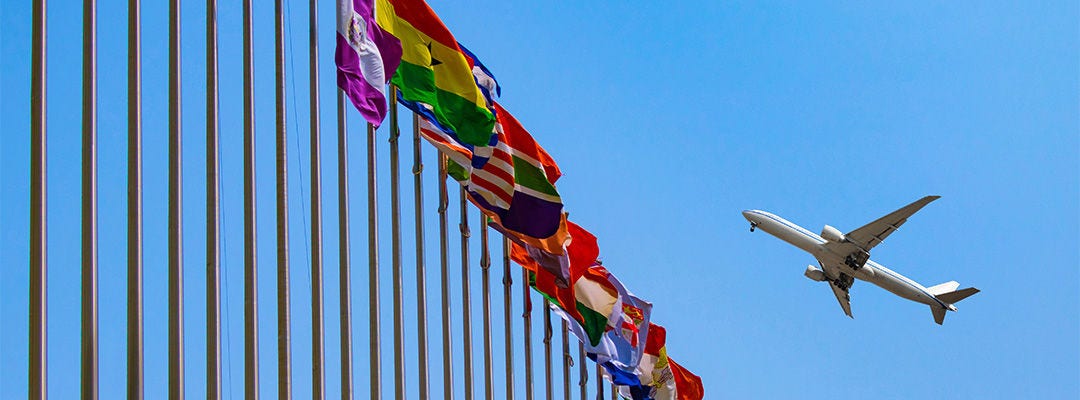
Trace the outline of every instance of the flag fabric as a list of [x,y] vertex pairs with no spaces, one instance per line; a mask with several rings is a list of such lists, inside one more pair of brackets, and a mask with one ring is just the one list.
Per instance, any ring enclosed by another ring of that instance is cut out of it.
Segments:
[[[584,321],[576,321],[567,313],[559,309],[557,314],[568,322],[570,330],[583,343],[586,352],[594,355],[593,359],[600,363],[611,362],[624,370],[633,372],[644,351],[652,305],[629,293],[617,278],[600,265],[593,265],[574,283],[574,293],[578,309]],[[590,337],[598,333],[599,337]]]
[[562,221],[562,200],[553,183],[562,175],[554,160],[521,125],[512,115],[496,103],[495,108],[500,115],[497,140],[486,163],[479,168],[472,164],[474,149],[459,143],[448,133],[439,128],[431,121],[422,118],[420,126],[421,135],[450,158],[452,165],[448,165],[448,172],[466,187],[472,201],[480,208],[495,218],[498,227],[537,239],[547,238],[559,233]]
[[701,380],[668,357],[666,350],[666,330],[661,326],[650,323],[645,353],[633,374],[610,363],[601,363],[605,376],[617,385],[621,396],[637,400],[702,400],[704,391]]
[[403,104],[412,110],[436,122],[440,128],[454,133],[458,139],[467,144],[482,146],[489,146],[494,132],[496,118],[473,76],[473,67],[450,32],[431,8],[422,0],[376,0],[376,18],[378,25],[401,41],[402,51],[401,63],[390,81],[398,87]]
[[530,285],[541,294],[570,314],[573,319],[580,322],[584,320],[578,307],[573,288],[569,283],[574,282],[583,275],[588,268],[596,263],[599,251],[595,236],[576,224],[567,222],[570,239],[565,249],[565,262],[568,266],[568,279],[564,280],[540,266],[536,259],[529,255],[529,251],[519,244],[512,242],[511,259],[530,271]]
[[386,32],[376,23],[371,0],[338,0],[338,11],[335,59],[337,70],[337,83],[365,119],[373,125],[380,125],[387,113],[386,83],[397,68],[401,60],[401,44],[396,38]]

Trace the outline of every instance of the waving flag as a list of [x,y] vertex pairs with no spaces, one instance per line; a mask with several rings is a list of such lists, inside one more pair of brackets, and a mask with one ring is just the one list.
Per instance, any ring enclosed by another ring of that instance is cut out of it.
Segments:
[[512,115],[496,103],[495,108],[500,116],[498,140],[492,149],[488,161],[481,167],[472,166],[474,149],[459,143],[447,133],[428,120],[422,118],[420,127],[421,135],[449,157],[454,164],[448,166],[449,173],[465,185],[471,199],[478,207],[494,217],[499,228],[537,239],[552,237],[560,232],[562,220],[562,200],[553,183],[562,175],[553,158],[546,152]]
[[621,369],[632,372],[637,367],[645,348],[652,305],[629,293],[617,278],[600,265],[593,265],[574,284],[574,294],[579,312],[583,318],[580,322],[561,310],[556,313],[568,322],[570,330],[585,346],[585,351],[593,355],[593,359],[599,363],[611,362]]
[[460,48],[453,36],[430,7],[422,0],[376,0],[378,25],[401,41],[402,49],[401,63],[391,80],[401,91],[400,96],[404,104],[414,111],[431,118],[441,127],[452,132],[464,143],[479,146],[488,146],[492,140],[495,124],[495,116],[489,109],[488,101],[478,87],[473,74],[473,67]]
[[622,396],[636,400],[702,400],[704,391],[701,380],[668,357],[666,350],[666,332],[663,327],[650,323],[645,353],[637,367],[632,374],[609,363],[601,363],[607,378],[616,384]]
[[374,125],[380,125],[387,112],[387,103],[385,88],[388,78],[397,68],[401,59],[401,46],[397,39],[387,33],[376,24],[370,0],[339,0],[335,56],[335,62],[337,66],[337,83],[365,119]]

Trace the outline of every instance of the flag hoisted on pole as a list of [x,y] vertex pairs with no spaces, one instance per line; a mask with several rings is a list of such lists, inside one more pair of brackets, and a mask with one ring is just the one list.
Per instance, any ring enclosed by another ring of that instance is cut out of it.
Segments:
[[335,55],[335,62],[337,66],[337,84],[369,123],[377,126],[381,124],[387,113],[386,83],[397,68],[401,58],[401,43],[376,23],[372,1],[366,0],[337,0],[337,29]]

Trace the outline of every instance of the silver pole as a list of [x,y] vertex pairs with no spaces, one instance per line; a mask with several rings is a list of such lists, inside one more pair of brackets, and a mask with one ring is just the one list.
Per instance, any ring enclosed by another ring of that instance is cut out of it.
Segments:
[[544,304],[544,335],[543,339],[545,356],[545,374],[546,400],[553,400],[553,393],[552,352],[551,345],[553,333],[551,322],[550,302],[545,297]]
[[169,91],[170,95],[169,114],[169,176],[168,180],[169,194],[168,223],[168,265],[169,277],[168,281],[169,313],[168,320],[169,330],[169,399],[184,399],[183,293],[182,230],[182,176],[181,83],[180,69],[181,61],[180,0],[170,0],[169,11]]
[[502,241],[503,255],[503,278],[502,282],[504,286],[503,298],[504,300],[504,338],[505,382],[506,386],[505,399],[510,400],[514,399],[513,349],[512,342],[511,314],[512,306],[512,286],[510,250],[510,241],[504,236]]
[[569,351],[569,339],[567,322],[563,319],[561,323],[562,353],[561,362],[562,366],[563,396],[564,400],[570,400],[571,393],[570,384],[570,367],[572,366],[573,360]]
[[619,396],[618,393],[616,385],[612,382],[610,386],[611,390],[610,400],[617,400]]
[[424,252],[423,200],[422,183],[422,176],[423,168],[419,124],[419,114],[413,113],[413,148],[414,206],[416,260],[417,342],[419,377],[419,399],[424,400],[429,398],[428,367],[426,278]]
[[255,197],[255,148],[254,89],[252,46],[253,35],[252,28],[252,0],[243,0],[243,81],[244,93],[243,97],[244,117],[244,216],[245,234],[244,292],[245,354],[245,399],[259,399],[258,372],[258,338],[257,275],[255,221],[256,204]]
[[522,282],[523,304],[523,331],[524,353],[524,373],[526,390],[525,395],[526,400],[532,400],[534,395],[533,392],[533,376],[532,345],[531,341],[532,333],[532,325],[531,320],[532,304],[529,286],[529,270],[522,268],[522,272],[523,278]]
[[449,226],[447,213],[449,205],[447,182],[448,175],[447,170],[447,156],[438,151],[439,193],[439,205],[438,209],[440,232],[441,291],[442,329],[443,386],[445,400],[453,400],[452,350],[452,334],[450,317],[451,311],[449,280],[449,267],[448,244]]
[[489,250],[487,217],[480,211],[481,251],[481,258],[480,262],[482,277],[483,336],[484,354],[484,365],[485,399],[492,400],[494,395],[493,372],[493,354],[491,332],[491,313],[490,290],[490,269],[491,263]]
[[469,278],[469,239],[471,235],[468,225],[466,191],[464,187],[460,187],[460,227],[461,238],[462,304],[463,341],[464,347],[463,355],[464,361],[464,374],[465,400],[471,400],[473,395],[472,376],[472,342],[471,319],[470,289]]
[[31,163],[30,270],[30,281],[28,379],[29,384],[28,393],[30,399],[47,399],[47,327],[46,323],[47,301],[46,281],[47,273],[47,238],[46,229],[47,203],[46,146],[46,4],[45,0],[33,0],[32,9],[31,112]]
[[369,293],[369,374],[370,399],[381,399],[380,341],[379,337],[380,329],[379,306],[378,259],[377,200],[375,126],[367,124],[367,149],[368,217]]
[[97,112],[96,103],[97,97],[96,16],[96,0],[83,0],[83,47],[82,162],[82,239],[81,320],[82,340],[81,345],[82,399],[98,399],[98,318],[97,277],[98,273],[97,246]]
[[588,372],[586,364],[586,357],[583,343],[579,342],[578,350],[579,382],[580,396],[581,400],[587,400],[587,394]]
[[284,31],[283,0],[275,0],[275,92],[276,128],[275,136],[276,168],[276,219],[277,261],[277,340],[278,362],[278,399],[291,399],[291,327],[290,318],[290,269],[288,255],[288,161],[285,99],[286,95],[284,57]]
[[353,396],[352,367],[351,312],[350,244],[349,235],[348,183],[347,166],[347,136],[344,91],[337,90],[337,118],[338,128],[337,132],[338,150],[337,154],[338,180],[338,192],[339,228],[338,232],[339,242],[339,308],[341,353],[341,392],[342,400],[351,400]]
[[221,366],[220,269],[220,244],[219,222],[220,218],[219,199],[220,192],[219,170],[218,87],[217,46],[217,7],[216,0],[207,0],[206,29],[207,72],[206,105],[206,230],[206,320],[206,383],[206,396],[208,400],[220,399],[222,392]]
[[312,319],[312,394],[314,399],[325,399],[324,344],[323,295],[322,211],[321,166],[321,139],[320,130],[318,74],[319,66],[317,57],[318,53],[317,5],[315,0],[309,0],[309,58],[310,132],[311,238],[312,257],[311,261]]
[[404,360],[404,325],[403,302],[403,275],[401,261],[400,193],[398,140],[400,135],[398,124],[398,114],[396,96],[397,87],[391,84],[389,93],[390,97],[390,134],[389,138],[390,150],[389,158],[390,164],[392,252],[393,331],[395,399],[404,400],[405,371]]
[[600,364],[595,364],[596,388],[597,392],[596,396],[596,400],[604,400],[604,388],[605,386]]
[[140,0],[128,0],[128,80],[127,84],[128,104],[128,145],[127,233],[128,237],[127,250],[127,399],[139,400],[143,398],[143,294],[142,279],[143,275],[142,254],[143,229],[142,224],[142,166],[141,73],[141,49]]

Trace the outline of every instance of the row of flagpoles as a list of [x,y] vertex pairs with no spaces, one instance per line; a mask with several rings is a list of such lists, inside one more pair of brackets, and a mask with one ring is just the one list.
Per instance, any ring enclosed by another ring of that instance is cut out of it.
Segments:
[[[341,398],[352,398],[352,336],[345,101],[350,100],[367,120],[369,367],[369,398],[382,398],[377,192],[375,129],[389,113],[391,188],[391,260],[394,397],[404,399],[406,343],[400,209],[398,100],[414,112],[412,126],[416,260],[417,382],[421,398],[428,398],[429,382],[421,148],[421,137],[439,149],[438,172],[439,198],[442,379],[446,399],[451,398],[453,377],[448,208],[450,204],[447,177],[459,181],[464,394],[468,400],[474,392],[468,202],[479,208],[484,398],[496,398],[494,385],[489,226],[501,232],[503,298],[505,398],[515,397],[511,319],[512,260],[521,265],[525,399],[533,399],[531,286],[543,297],[544,386],[547,400],[554,397],[552,364],[562,364],[563,398],[571,398],[571,333],[580,340],[577,353],[580,396],[586,398],[589,371],[584,358],[595,360],[596,398],[604,397],[603,374],[625,398],[702,398],[701,380],[669,360],[663,347],[663,329],[648,322],[650,304],[632,296],[600,262],[594,236],[566,219],[554,184],[560,174],[554,161],[494,99],[501,92],[492,74],[473,55],[459,45],[424,0],[339,0],[336,58],[340,91],[337,98],[340,342]],[[30,305],[29,395],[34,399],[46,398],[46,195],[45,0],[32,1]],[[143,398],[143,249],[140,1],[129,0],[128,35],[127,398]],[[96,107],[96,0],[84,0],[83,71],[82,308],[81,394],[85,399],[98,397]],[[168,397],[184,399],[183,277],[180,74],[180,0],[169,0],[168,137]],[[207,0],[206,51],[206,181],[206,363],[207,398],[222,398],[220,202],[216,0]],[[255,230],[255,141],[252,0],[243,0],[244,392],[247,398],[258,398],[257,268]],[[275,146],[278,393],[283,398],[292,394],[288,228],[286,102],[283,0],[275,0]],[[321,179],[310,179],[312,398],[325,398]],[[309,0],[310,174],[321,177],[316,1]],[[552,360],[552,311],[561,317],[562,360]]]

